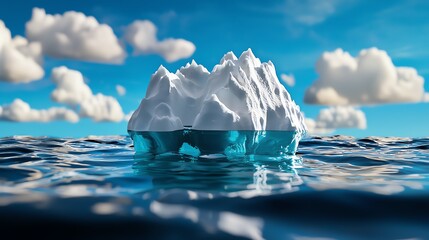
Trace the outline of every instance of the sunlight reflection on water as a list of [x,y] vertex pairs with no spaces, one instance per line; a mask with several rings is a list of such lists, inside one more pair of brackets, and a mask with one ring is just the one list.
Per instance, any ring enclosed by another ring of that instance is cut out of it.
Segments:
[[[0,138],[0,213],[0,222],[11,231],[25,223],[35,229],[49,223],[59,229],[66,228],[71,223],[83,229],[91,229],[108,220],[114,227],[102,234],[120,234],[118,230],[126,226],[130,234],[143,233],[147,236],[171,237],[176,235],[201,238],[208,235],[214,238],[229,237],[240,237],[256,239],[268,238],[323,237],[340,238],[361,235],[363,230],[356,231],[356,222],[360,222],[359,229],[373,229],[366,237],[384,236],[388,238],[427,238],[429,187],[429,139],[389,138],[371,138],[357,139],[341,136],[304,139],[300,144],[297,155],[278,158],[251,155],[243,156],[205,155],[198,157],[179,154],[147,155],[135,154],[130,138],[121,136],[74,139],[18,137]],[[162,231],[166,226],[170,229],[169,233]]]

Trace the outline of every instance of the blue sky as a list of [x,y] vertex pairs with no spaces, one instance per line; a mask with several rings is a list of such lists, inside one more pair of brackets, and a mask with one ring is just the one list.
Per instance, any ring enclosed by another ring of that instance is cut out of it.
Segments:
[[[60,1],[27,1],[17,0],[0,9],[0,18],[10,30],[13,36],[18,35],[25,36],[25,23],[30,20],[33,7],[44,8],[48,14],[61,14],[71,10],[83,13],[88,16],[94,16],[99,22],[108,24],[114,31],[117,37],[122,41],[126,26],[136,20],[150,20],[158,27],[158,39],[173,37],[186,39],[195,45],[196,49],[191,57],[169,63],[157,54],[133,56],[131,46],[126,46],[128,56],[122,64],[106,64],[45,56],[43,67],[46,75],[40,80],[27,83],[18,83],[0,82],[0,105],[10,103],[15,99],[19,98],[30,104],[32,108],[41,109],[62,105],[51,100],[50,95],[55,86],[50,77],[52,68],[63,66],[80,71],[93,92],[114,96],[123,108],[124,114],[134,110],[144,96],[151,74],[162,64],[172,72],[193,59],[211,70],[224,54],[231,50],[238,54],[250,47],[262,61],[272,60],[278,73],[293,74],[296,80],[296,86],[285,86],[307,117],[315,118],[324,106],[307,105],[303,102],[305,91],[318,77],[314,66],[322,53],[340,48],[355,56],[363,49],[374,47],[387,51],[395,66],[407,66],[415,68],[421,77],[429,79],[429,34],[429,3],[425,1],[367,1],[349,0],[343,1],[329,0],[324,4],[314,4],[318,1],[179,1]],[[360,108],[366,115],[367,129],[338,129],[333,133],[357,136],[402,136],[419,137],[428,136],[429,103],[401,103],[364,106]],[[95,122],[89,119],[82,119],[77,123],[58,121],[46,123],[0,121],[0,136],[16,135],[63,136],[74,137],[92,135],[107,135],[126,134],[126,122]],[[118,96],[115,89],[118,83],[127,89],[126,96]],[[429,81],[425,81],[424,89],[429,92]]]

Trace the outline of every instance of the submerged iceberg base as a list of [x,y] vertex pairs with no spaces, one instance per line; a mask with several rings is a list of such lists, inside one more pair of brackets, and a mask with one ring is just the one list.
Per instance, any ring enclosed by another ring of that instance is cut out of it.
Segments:
[[295,131],[269,131],[265,130],[257,131],[250,130],[230,131],[198,130],[185,129],[174,131],[164,132],[142,131],[128,131],[134,142],[134,148],[137,153],[161,154],[171,152],[194,156],[196,157],[201,155],[214,154],[223,154],[227,156],[244,155],[269,155],[273,156],[292,155],[297,151],[298,144],[304,133]]

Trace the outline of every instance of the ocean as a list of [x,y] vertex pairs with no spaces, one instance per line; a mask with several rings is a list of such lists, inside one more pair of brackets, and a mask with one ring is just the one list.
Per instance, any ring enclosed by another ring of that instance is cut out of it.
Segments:
[[37,238],[76,239],[307,239],[429,239],[429,138],[397,138],[369,137],[359,139],[345,136],[307,137],[300,142],[296,156],[240,156],[206,155],[198,157],[178,154],[145,155],[135,153],[132,141],[128,136],[116,136],[77,138],[39,138],[20,136],[0,138],[0,229],[3,236],[13,236],[10,240],[29,235]]

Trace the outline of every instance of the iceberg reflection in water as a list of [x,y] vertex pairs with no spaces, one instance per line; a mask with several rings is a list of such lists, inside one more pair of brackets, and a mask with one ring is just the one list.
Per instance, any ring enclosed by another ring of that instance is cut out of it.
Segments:
[[164,132],[142,131],[144,132],[128,131],[134,142],[134,148],[137,153],[144,153],[161,154],[170,152],[179,153],[186,155],[196,156],[211,154],[222,154],[226,156],[247,155],[261,155],[282,156],[295,154],[300,140],[305,133],[296,131],[269,131],[263,130],[255,131],[251,130],[217,131],[197,130],[186,129],[182,130]]
[[[266,222],[263,217],[253,216],[247,212],[243,214],[237,214],[227,208],[222,210],[214,206],[208,207],[203,206],[216,199],[228,199],[232,198],[249,199],[262,196],[267,196],[297,191],[302,182],[295,168],[303,160],[299,157],[288,155],[278,157],[262,155],[227,156],[219,154],[202,155],[198,157],[193,157],[179,153],[154,154],[148,153],[136,153],[134,156],[135,162],[133,166],[135,176],[151,177],[152,189],[163,189],[156,192],[151,191],[142,195],[143,199],[158,199],[149,205],[149,212],[158,218],[168,221],[189,221],[200,226],[204,232],[211,232],[215,237],[226,238],[265,239],[264,232]],[[195,206],[198,202],[202,203],[203,207]],[[215,205],[221,206],[222,202]],[[271,232],[271,237],[276,237]]]
[[301,158],[294,156],[275,157],[260,155],[250,155],[244,156],[228,157],[221,155],[203,155],[197,158],[191,158],[185,155],[168,153],[159,155],[145,154],[137,154],[134,156],[135,162],[133,166],[135,175],[145,176],[150,177],[154,189],[185,189],[193,191],[199,191],[208,192],[213,195],[220,194],[220,195],[231,194],[236,196],[247,197],[270,194],[274,191],[277,192],[289,192],[294,186],[302,183],[302,182],[294,167],[297,164],[301,161]]
[[429,138],[416,139],[371,137],[358,139],[344,136],[318,137],[302,139],[296,155],[267,155],[247,154],[241,155],[209,154],[191,155],[195,148],[189,143],[177,146],[179,151],[160,154],[135,152],[131,139],[125,136],[92,137],[78,139],[18,137],[0,138],[0,225],[4,236],[24,237],[30,232],[39,232],[44,229],[43,235],[45,239],[57,239],[60,233],[71,233],[64,238],[81,239],[101,238],[106,239],[136,239],[144,237],[150,239],[321,239],[429,239],[429,206]]

